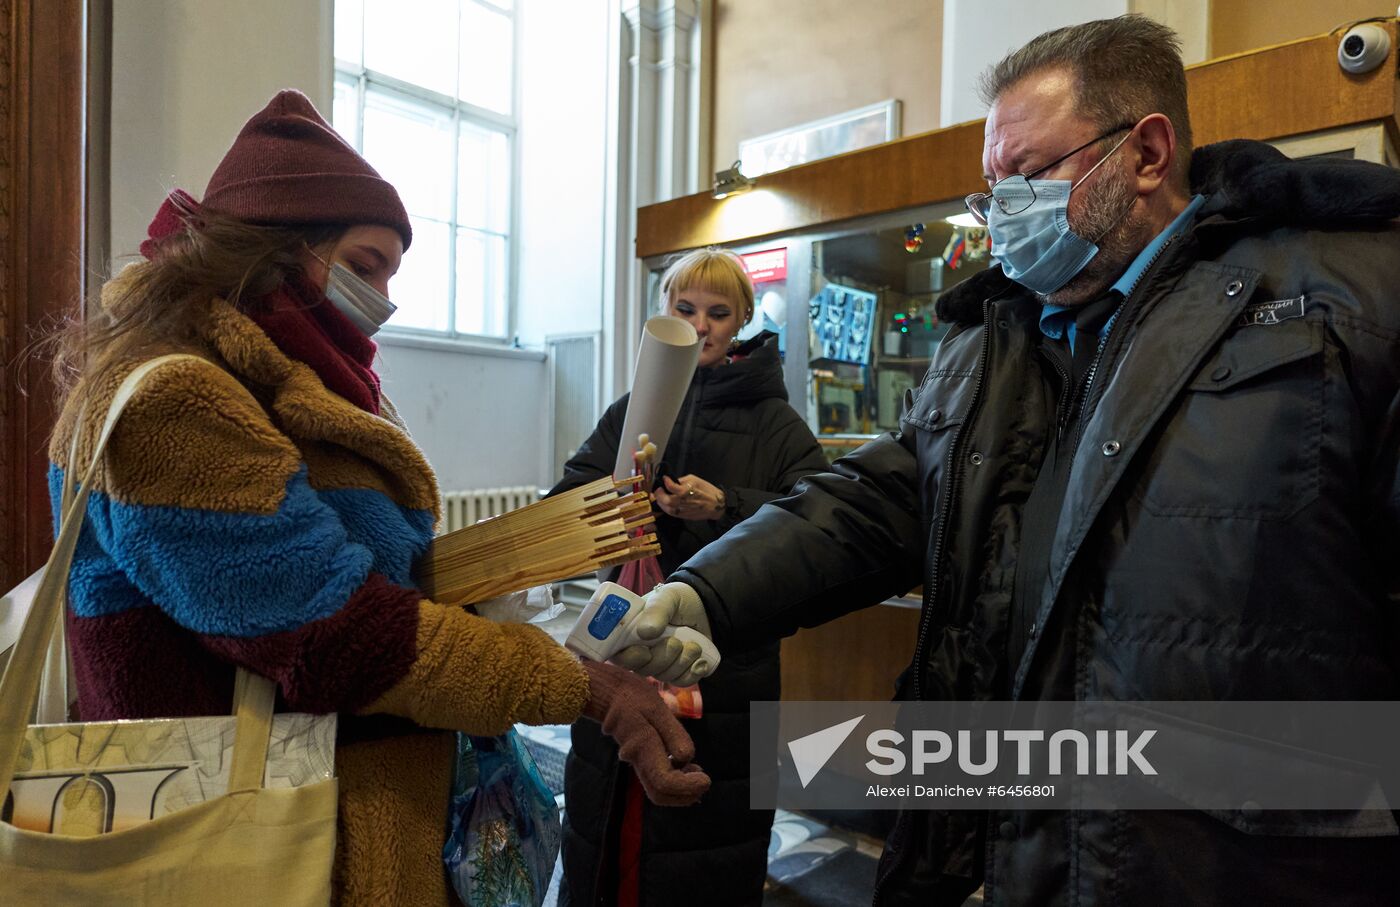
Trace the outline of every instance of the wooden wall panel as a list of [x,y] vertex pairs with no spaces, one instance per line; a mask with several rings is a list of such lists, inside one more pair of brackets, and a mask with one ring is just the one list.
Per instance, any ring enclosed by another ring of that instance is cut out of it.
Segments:
[[8,588],[45,560],[52,540],[46,479],[46,445],[54,414],[46,364],[24,354],[32,341],[81,301],[84,285],[84,228],[85,0],[0,0],[0,368],[0,538],[0,588]]
[[782,233],[798,229],[961,197],[980,188],[983,123],[978,121],[911,137],[763,176],[754,190],[718,201],[705,192],[638,209],[637,255],[643,257]]
[[[1271,139],[1387,119],[1393,135],[1397,93],[1396,50],[1379,69],[1357,76],[1342,72],[1337,62],[1338,37],[1322,36],[1199,64],[1188,70],[1189,105],[1196,144],[1201,145],[1232,138]],[[1394,39],[1397,24],[1393,21],[1386,24]]]
[[[746,241],[872,215],[960,200],[963,195],[984,189],[980,167],[983,121],[975,121],[762,176],[755,190],[719,201],[703,193],[641,208],[637,220],[637,255],[644,258],[707,245]],[[1384,120],[1396,141],[1395,121],[1398,103],[1396,50],[1381,68],[1357,77],[1342,72],[1336,62],[1337,36],[1322,36],[1189,67],[1187,73],[1193,129],[1197,145],[1233,138],[1266,139]],[[1384,25],[1395,35],[1396,22]]]
[[818,627],[802,630],[782,642],[782,699],[799,701],[887,701],[893,697],[895,681],[912,659],[917,635],[920,611],[916,609],[877,605],[853,613]]
[[1342,23],[1379,16],[1393,16],[1397,6],[1393,0],[1239,0],[1215,0],[1209,7],[1209,35],[1211,54],[1218,57],[1239,53],[1329,31]]

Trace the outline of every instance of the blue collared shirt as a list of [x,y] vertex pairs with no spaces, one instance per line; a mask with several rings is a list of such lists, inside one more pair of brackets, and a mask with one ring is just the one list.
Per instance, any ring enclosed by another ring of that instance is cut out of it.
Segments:
[[[1197,194],[1182,212],[1141,251],[1110,289],[1124,299],[1131,293],[1148,267],[1168,241],[1185,229],[1206,199],[1203,195]],[[1073,352],[1075,337],[1074,308],[1046,304],[1043,308],[1039,324],[1043,335],[1058,340],[1068,335],[1070,347]],[[1106,334],[1114,320],[1110,317],[1101,329],[1100,336]]]

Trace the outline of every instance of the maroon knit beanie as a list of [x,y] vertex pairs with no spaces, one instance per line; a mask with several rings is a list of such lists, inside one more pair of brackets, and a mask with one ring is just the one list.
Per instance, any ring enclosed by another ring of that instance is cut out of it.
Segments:
[[201,205],[209,211],[257,224],[381,224],[400,233],[406,250],[413,236],[408,216],[395,188],[327,124],[304,94],[290,89],[279,92],[262,111],[250,118],[209,180]]

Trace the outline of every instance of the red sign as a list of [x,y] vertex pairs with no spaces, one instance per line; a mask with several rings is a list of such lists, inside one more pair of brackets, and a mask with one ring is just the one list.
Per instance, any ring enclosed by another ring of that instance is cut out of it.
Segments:
[[787,275],[787,249],[783,247],[740,255],[747,272],[754,284],[784,280]]

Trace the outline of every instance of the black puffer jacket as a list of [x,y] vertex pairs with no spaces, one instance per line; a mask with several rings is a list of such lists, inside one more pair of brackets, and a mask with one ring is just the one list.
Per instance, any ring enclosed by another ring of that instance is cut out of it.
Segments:
[[[759,904],[766,871],[766,857],[773,812],[749,810],[749,701],[778,699],[780,690],[778,644],[772,640],[748,649],[724,649],[720,670],[701,683],[704,717],[683,721],[697,748],[697,761],[711,776],[714,784],[700,805],[683,809],[643,806],[640,905],[672,907]],[[788,493],[799,479],[828,467],[811,431],[788,403],[775,335],[764,333],[737,352],[745,357],[725,366],[697,370],[665,452],[665,463],[671,476],[696,475],[724,489],[728,513],[719,521],[684,521],[658,513],[657,524],[663,574],[667,573],[765,504]],[[565,903],[575,905],[612,904],[614,890],[612,842],[621,819],[619,769],[615,745],[590,722],[581,722],[572,728],[573,748],[566,767],[566,818],[563,854]],[[628,400],[625,395],[607,410],[592,435],[565,467],[565,475],[552,494],[612,473]]]
[[[1208,197],[1190,230],[1169,244],[1129,296],[1101,352],[1051,553],[1049,578],[1020,664],[1007,664],[1007,634],[1023,507],[1047,442],[1047,364],[1036,354],[1038,305],[995,268],[970,280],[940,301],[944,319],[955,322],[898,431],[858,450],[684,565],[677,576],[701,591],[720,648],[760,644],[924,581],[927,596],[906,696],[925,699],[1123,700],[1390,699],[1400,697],[1400,479],[1400,225],[1400,173],[1375,165],[1323,159],[1292,162],[1262,143],[1230,142],[1197,150],[1192,163],[1193,186]],[[881,864],[875,902],[884,905],[958,904],[984,880],[989,905],[1393,904],[1400,838],[1345,814],[1256,813],[1238,812],[911,812],[900,815]],[[1263,302],[1303,299],[1271,310]]]

